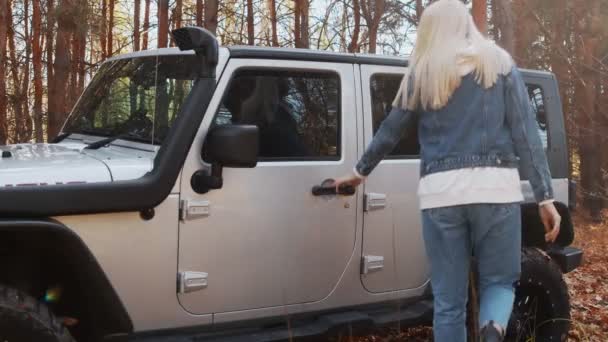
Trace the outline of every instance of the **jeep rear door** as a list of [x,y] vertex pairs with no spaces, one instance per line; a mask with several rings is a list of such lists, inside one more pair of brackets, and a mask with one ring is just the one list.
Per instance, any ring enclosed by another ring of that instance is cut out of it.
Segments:
[[[527,86],[530,103],[538,124],[537,128],[546,151],[551,172],[553,179],[552,181],[556,200],[569,205],[568,157],[567,142],[561,101],[557,81],[552,73],[540,71],[528,70],[522,70],[523,77]],[[530,184],[526,181],[523,187],[524,195],[527,201],[533,201],[533,195]],[[526,170],[520,169],[521,176],[524,181],[528,179]]]
[[[356,161],[357,153],[355,86],[352,64],[236,58],[229,61],[183,170],[181,189],[182,209],[185,213],[179,227],[179,252],[178,273],[193,272],[194,281],[207,284],[186,289],[178,294],[179,301],[188,312],[195,314],[214,313],[214,321],[218,322],[236,312],[251,312],[252,318],[257,316],[255,309],[277,307],[276,315],[283,315],[282,306],[289,304],[301,304],[320,301],[329,296],[340,280],[352,256],[355,245],[357,203],[354,197],[332,196],[317,197],[312,195],[311,189],[325,180],[350,172]],[[201,146],[208,127],[222,124],[256,124],[260,129],[260,157],[257,167],[252,169],[223,169],[223,188],[203,194],[194,193],[189,180],[196,171],[210,167],[200,157]]]
[[[374,293],[422,287],[428,281],[429,269],[423,244],[417,192],[420,160],[416,126],[412,124],[412,129],[404,134],[402,140],[394,151],[381,162],[367,180],[365,186],[362,258],[362,283],[367,290]],[[369,145],[377,129],[390,110],[392,102],[399,88],[405,69],[400,67],[372,65],[361,65],[361,76],[363,91],[362,103],[363,109],[365,146]]]
[[[427,280],[429,270],[422,240],[417,190],[419,175],[419,151],[416,128],[412,127],[404,136],[395,150],[380,163],[365,183],[364,220],[362,255],[362,283],[369,292],[383,292],[414,288],[423,284]],[[556,199],[564,203],[568,203],[568,158],[562,110],[556,79],[551,73],[527,70],[522,70],[530,98],[530,102],[538,123],[538,130],[546,149],[552,175]],[[393,67],[373,65],[362,65],[361,70],[363,93],[363,107],[365,146],[369,144],[381,122],[390,110],[392,101],[398,90],[404,69]],[[529,202],[533,200],[531,188],[527,180],[526,170],[520,170],[524,195]]]

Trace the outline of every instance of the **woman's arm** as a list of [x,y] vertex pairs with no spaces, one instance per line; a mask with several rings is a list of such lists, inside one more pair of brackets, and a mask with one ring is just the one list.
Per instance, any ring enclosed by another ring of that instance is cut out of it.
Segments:
[[555,241],[560,231],[561,218],[553,203],[554,195],[551,180],[552,180],[546,156],[537,127],[537,123],[530,104],[525,84],[519,71],[515,66],[506,78],[505,87],[506,118],[511,132],[517,154],[521,162],[521,166],[527,170],[536,201],[540,204],[539,214],[545,228],[545,241],[550,242]]
[[344,185],[358,186],[372,171],[385,156],[392,151],[400,140],[408,125],[414,122],[413,118],[415,113],[411,111],[393,107],[387,118],[382,123],[364,154],[359,161],[351,174],[339,178],[335,180],[336,189]]
[[411,111],[393,107],[390,113],[382,123],[372,140],[366,151],[357,164],[355,168],[356,173],[360,176],[365,177],[370,174],[373,170],[385,156],[393,150],[400,140],[408,125],[414,122],[413,118],[415,114]]
[[530,104],[524,81],[518,69],[514,67],[511,72],[506,78],[505,87],[506,120],[509,126],[517,154],[520,159],[521,166],[528,171],[529,178],[534,194],[535,198],[538,203],[545,202],[553,200],[554,195],[551,182],[551,176],[545,152],[537,127],[537,122]]

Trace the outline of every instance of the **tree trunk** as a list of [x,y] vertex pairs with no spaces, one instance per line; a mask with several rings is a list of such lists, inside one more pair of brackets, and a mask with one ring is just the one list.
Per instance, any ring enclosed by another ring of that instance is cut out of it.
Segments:
[[218,21],[217,17],[218,13],[218,0],[206,0],[205,3],[204,15],[205,17],[205,28],[211,32],[215,35],[217,35],[217,29]]
[[[551,24],[553,35],[551,39],[550,54],[551,69],[556,76],[559,82],[560,93],[562,101],[563,111],[564,114],[568,115],[569,113],[568,97],[566,91],[569,87],[570,81],[567,62],[564,57],[569,55],[566,46],[566,26],[569,25],[562,20],[563,14],[562,16],[563,10],[566,6],[565,0],[554,0],[555,4],[552,15],[552,22]],[[571,120],[565,120],[567,132],[573,132],[569,124]]]
[[361,15],[360,11],[361,11],[359,3],[360,0],[353,0],[353,13],[354,25],[352,37],[351,42],[348,47],[348,51],[352,53],[359,52],[359,41],[360,29]]
[[174,27],[175,29],[180,28],[182,27],[183,7],[183,0],[176,0],[175,4],[174,19]]
[[[43,142],[44,138],[42,120],[42,99],[43,95],[42,70],[42,53],[41,42],[42,34],[41,7],[40,0],[33,0],[32,37],[33,56],[34,88],[34,98],[33,117],[34,123],[35,141],[38,143]],[[0,36],[0,42],[2,41]]]
[[141,4],[141,0],[134,0],[134,24],[133,43],[133,47],[134,51],[138,51],[141,49],[140,42],[141,33],[140,32],[140,20]]
[[108,56],[107,45],[107,0],[101,0],[102,2],[102,7],[100,35],[100,40],[102,60],[106,60]]
[[514,15],[510,0],[493,0],[493,8],[495,8],[496,17],[493,16],[494,24],[498,30],[500,35],[498,41],[501,46],[513,56],[515,49],[514,24]]
[[22,83],[20,93],[20,99],[22,107],[22,131],[19,140],[22,142],[28,142],[31,140],[32,126],[32,119],[30,114],[29,101],[30,68],[30,62],[32,50],[30,30],[30,22],[29,18],[30,8],[30,0],[23,0],[24,22],[23,21],[24,30],[24,41],[26,42],[25,53],[25,62],[23,68]]
[[147,50],[148,48],[149,32],[148,32],[150,28],[150,4],[151,0],[145,0],[144,22],[143,25],[143,44],[142,48],[143,50]]
[[513,11],[518,15],[515,27],[515,46],[513,56],[520,67],[528,67],[528,54],[529,48],[538,31],[535,23],[531,16],[528,6],[527,0],[513,0]]
[[251,45],[255,45],[255,41],[254,22],[253,1],[251,0],[247,0],[247,22],[248,44]]
[[366,22],[368,29],[369,48],[368,51],[373,54],[377,52],[377,38],[379,27],[381,23],[382,19],[385,14],[386,10],[386,0],[361,0],[360,4],[361,8],[362,15]]
[[279,47],[277,28],[277,23],[276,4],[276,0],[268,0],[268,6],[270,10],[270,15],[272,42],[272,46],[275,47]]
[[45,31],[46,37],[46,65],[47,87],[47,128],[46,132],[48,141],[48,132],[51,125],[51,111],[57,107],[57,97],[52,95],[58,93],[53,88],[55,83],[54,78],[54,38],[56,17],[55,12],[55,4],[54,0],[47,0],[47,11],[48,15],[47,24]]
[[422,0],[416,0],[416,22],[419,23],[421,17],[423,12],[423,7]]
[[301,17],[300,13],[301,9],[300,2],[302,0],[294,0],[294,46],[299,49],[301,42]]
[[158,47],[161,48],[166,48],[168,45],[168,31],[169,27],[168,16],[169,0],[159,0],[158,15]]
[[196,0],[196,25],[199,27],[203,27],[203,0]]
[[309,29],[309,0],[294,0],[294,14],[295,18],[294,25],[294,39],[296,48],[310,48]]
[[485,35],[487,34],[487,0],[473,0],[472,11],[474,20],[476,25],[481,33]]
[[577,49],[576,54],[579,58],[580,72],[582,79],[577,82],[576,93],[575,97],[579,105],[580,114],[578,120],[581,128],[580,141],[580,162],[581,184],[584,195],[584,204],[588,209],[593,220],[601,223],[601,212],[603,208],[602,155],[597,153],[597,146],[602,146],[603,134],[600,130],[600,122],[596,104],[598,91],[596,87],[599,82],[599,73],[594,69],[596,52],[599,45],[599,37],[598,26],[593,24],[599,22],[598,16],[600,15],[599,1],[584,2],[589,7],[577,8],[578,16],[577,20],[579,29]]
[[78,96],[77,89],[78,82],[79,64],[80,49],[81,49],[79,40],[77,36],[77,32],[72,32],[71,43],[70,75],[69,78],[70,79],[68,89],[68,99],[66,103],[66,108],[71,108],[74,104]]
[[[171,30],[174,30],[180,28],[182,24],[183,2],[183,0],[176,0],[175,3],[175,7],[173,11],[172,10],[172,15],[170,21],[172,28]],[[172,47],[176,45],[175,44],[173,37],[171,37],[170,42],[170,44]]]
[[87,50],[86,46],[87,40],[87,30],[82,29],[78,32],[77,36],[79,47],[80,45],[78,60],[78,81],[76,91],[77,96],[76,101],[83,92],[84,88],[86,73],[86,54]]
[[108,9],[109,13],[107,43],[108,47],[107,49],[107,53],[108,57],[112,57],[114,53],[113,40],[114,19],[115,15],[114,11],[115,5],[115,1],[117,0],[108,0],[109,2]]
[[55,99],[52,108],[49,102],[48,132],[48,141],[56,137],[67,115],[66,97],[68,80],[70,68],[70,58],[69,54],[70,38],[70,28],[74,27],[73,18],[70,13],[74,6],[72,0],[61,0],[58,5],[61,10],[57,20],[58,24],[55,48],[54,79],[53,85],[49,88],[49,98]]
[[[23,134],[24,127],[23,108],[23,102],[24,100],[21,91],[21,81],[19,75],[19,65],[17,59],[17,53],[16,49],[14,25],[12,23],[12,18],[9,18],[9,20],[6,24],[8,25],[8,41],[9,55],[11,63],[11,70],[13,93],[11,107],[13,108],[14,114],[14,134],[11,139],[15,142],[22,142],[21,138]],[[12,5],[9,0],[9,13],[12,13]]]
[[8,0],[0,0],[0,145],[5,145],[7,142],[7,108],[6,85],[6,70],[7,60],[6,56],[7,30],[10,22],[11,14],[9,11]]

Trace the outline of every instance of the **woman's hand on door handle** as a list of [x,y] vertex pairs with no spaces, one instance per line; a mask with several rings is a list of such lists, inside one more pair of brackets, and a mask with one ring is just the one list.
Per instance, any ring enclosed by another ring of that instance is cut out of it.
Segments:
[[334,184],[338,193],[339,189],[347,186],[351,186],[355,188],[359,186],[363,182],[363,178],[359,177],[353,173],[349,174],[335,179]]

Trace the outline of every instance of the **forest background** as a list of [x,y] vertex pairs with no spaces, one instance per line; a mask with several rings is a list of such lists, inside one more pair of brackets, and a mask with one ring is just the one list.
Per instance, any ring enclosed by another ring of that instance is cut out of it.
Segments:
[[[109,57],[126,52],[173,46],[169,31],[188,25],[202,26],[215,33],[222,45],[248,45],[286,47],[405,56],[411,51],[419,18],[429,0],[75,0],[0,0],[0,145],[25,142],[45,142],[56,136],[75,102],[101,63]],[[608,340],[608,287],[601,279],[608,274],[608,263],[604,248],[608,242],[608,147],[608,39],[608,0],[463,0],[470,6],[480,29],[511,53],[520,67],[553,71],[559,82],[570,152],[570,178],[577,182],[577,244],[585,248],[586,264],[568,277],[573,298],[574,329],[571,338],[579,340]]]
[[[173,45],[169,32],[175,28],[190,25],[203,26],[215,33],[223,45],[248,45],[289,47],[396,55],[407,55],[411,50],[420,15],[429,0],[92,0],[0,0],[0,144],[47,141],[56,136],[70,110],[100,64],[109,57],[123,53]],[[608,140],[608,96],[608,40],[608,0],[473,0],[470,4],[479,27],[512,54],[521,67],[553,71],[559,80],[571,156],[570,174],[577,182],[582,204],[596,222],[601,221],[602,211],[608,204],[608,149],[602,149]]]

